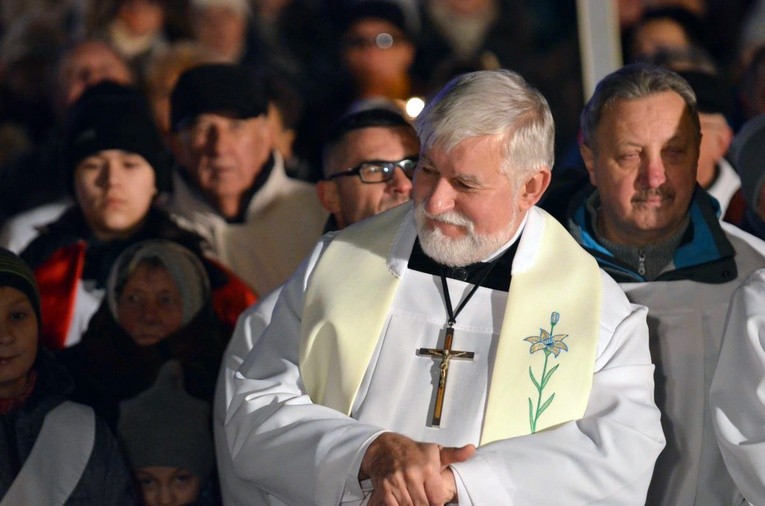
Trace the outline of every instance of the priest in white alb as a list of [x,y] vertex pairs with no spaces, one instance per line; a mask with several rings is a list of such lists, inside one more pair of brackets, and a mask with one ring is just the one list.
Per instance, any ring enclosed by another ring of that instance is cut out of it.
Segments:
[[720,354],[710,392],[710,405],[717,441],[730,476],[749,505],[765,504],[765,401],[762,393],[765,386],[765,278],[765,269],[758,269],[749,275],[747,279],[733,292],[728,310]]
[[645,307],[630,304],[617,285],[553,218],[534,206],[548,186],[553,159],[554,125],[546,100],[513,71],[479,71],[454,78],[426,107],[415,122],[422,146],[413,184],[413,201],[325,237],[282,289],[269,323],[235,377],[236,389],[228,408],[225,430],[236,473],[261,491],[254,504],[643,504],[655,461],[665,442],[653,396],[653,366],[649,357]]

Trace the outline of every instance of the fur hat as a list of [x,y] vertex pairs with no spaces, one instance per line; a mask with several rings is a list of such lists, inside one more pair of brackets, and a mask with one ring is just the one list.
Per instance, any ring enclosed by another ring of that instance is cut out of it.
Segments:
[[38,323],[38,329],[42,322],[41,315],[39,290],[33,272],[23,260],[14,253],[4,248],[0,248],[0,286],[9,286],[17,289],[26,295],[30,302],[36,315]]
[[183,371],[179,361],[173,360],[163,365],[153,386],[135,397],[120,403],[120,414],[117,426],[117,433],[124,445],[131,468],[136,469],[152,466],[166,466],[186,469],[202,479],[207,479],[213,465],[213,445],[211,432],[209,404],[188,394],[183,385]]
[[103,150],[116,149],[139,154],[150,164],[156,175],[156,187],[160,193],[170,189],[170,174],[169,159],[146,100],[138,90],[109,81],[104,81],[86,89],[70,110],[67,120],[65,133],[64,156],[65,172],[70,191],[73,187],[74,171],[79,163],[85,158]]

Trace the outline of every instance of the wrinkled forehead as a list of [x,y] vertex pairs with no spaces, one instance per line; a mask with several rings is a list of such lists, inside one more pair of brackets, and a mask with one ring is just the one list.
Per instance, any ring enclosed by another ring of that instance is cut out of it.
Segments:
[[700,119],[698,114],[693,112],[680,95],[670,90],[637,98],[613,98],[605,103],[598,121],[593,140],[593,144],[623,141],[624,137],[640,136],[646,138],[689,139],[700,143]]

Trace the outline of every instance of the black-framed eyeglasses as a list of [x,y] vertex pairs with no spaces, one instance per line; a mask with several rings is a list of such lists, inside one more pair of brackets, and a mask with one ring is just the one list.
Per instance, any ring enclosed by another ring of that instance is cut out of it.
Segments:
[[396,162],[392,162],[372,160],[363,162],[352,168],[328,176],[327,179],[332,179],[345,176],[358,176],[363,183],[371,184],[387,182],[393,178],[396,167],[400,168],[409,179],[413,178],[414,172],[418,161],[418,157],[409,157]]

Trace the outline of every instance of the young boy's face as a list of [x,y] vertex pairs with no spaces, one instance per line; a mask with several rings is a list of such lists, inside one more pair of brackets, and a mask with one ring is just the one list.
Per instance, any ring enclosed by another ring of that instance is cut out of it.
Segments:
[[136,471],[136,477],[141,488],[143,499],[143,503],[147,506],[171,506],[189,504],[195,502],[199,497],[201,482],[200,478],[184,468],[160,466],[150,466],[141,468]]
[[0,398],[12,398],[22,394],[27,384],[28,374],[33,365],[37,353],[38,341],[38,322],[32,304],[24,293],[12,286],[0,286]]

